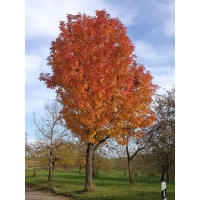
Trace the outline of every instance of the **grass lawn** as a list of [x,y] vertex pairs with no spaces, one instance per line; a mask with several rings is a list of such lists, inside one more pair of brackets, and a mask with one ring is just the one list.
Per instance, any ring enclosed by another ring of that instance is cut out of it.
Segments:
[[[122,171],[113,170],[107,173],[104,172],[100,172],[99,176],[93,180],[95,185],[96,191],[89,193],[83,192],[85,180],[85,173],[83,170],[79,175],[78,170],[71,170],[67,172],[61,171],[53,171],[53,181],[48,183],[47,181],[48,175],[48,171],[44,170],[36,170],[36,177],[33,177],[33,170],[27,169],[25,171],[25,183],[27,187],[35,188],[40,190],[44,190],[68,196],[70,196],[75,199],[82,200],[161,200],[161,185],[158,176],[152,177],[149,182],[148,177],[143,176],[143,177],[137,176],[135,184],[131,185],[129,184],[127,175],[125,178]],[[168,181],[167,184],[167,199],[171,200],[175,200],[175,185],[174,181]]]

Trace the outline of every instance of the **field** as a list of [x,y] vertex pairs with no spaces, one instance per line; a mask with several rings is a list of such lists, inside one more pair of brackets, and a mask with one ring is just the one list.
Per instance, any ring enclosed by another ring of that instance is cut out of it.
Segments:
[[[35,188],[39,190],[50,191],[65,196],[69,196],[74,199],[81,200],[161,200],[161,185],[158,176],[152,176],[150,182],[148,177],[144,175],[142,176],[138,175],[136,178],[135,184],[131,185],[129,184],[127,176],[124,176],[122,171],[113,170],[107,173],[102,171],[99,174],[98,178],[94,178],[94,182],[96,190],[94,192],[88,193],[84,192],[85,173],[84,169],[79,175],[78,170],[70,170],[67,172],[61,171],[53,171],[53,181],[47,182],[48,175],[48,171],[44,170],[37,170],[36,177],[33,177],[33,170],[29,169],[25,169],[25,183],[27,187]],[[167,199],[171,200],[175,200],[175,185],[174,181],[167,181]]]

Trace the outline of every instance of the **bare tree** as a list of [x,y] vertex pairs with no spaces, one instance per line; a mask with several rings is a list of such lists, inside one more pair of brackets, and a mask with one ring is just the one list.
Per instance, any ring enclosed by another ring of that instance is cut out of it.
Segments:
[[[154,125],[150,127],[142,130],[138,130],[143,133],[142,136],[136,137],[130,137],[126,146],[127,162],[128,165],[129,179],[130,184],[134,183],[133,172],[131,164],[131,162],[136,155],[143,150],[144,150],[150,141],[157,128],[156,129],[155,125]],[[132,130],[130,131],[134,131],[136,130]],[[137,135],[136,133],[135,135]]]
[[27,139],[28,135],[29,134],[25,132],[25,157],[29,155],[30,150],[30,146]]
[[151,151],[151,156],[154,157],[157,163],[157,168],[161,175],[160,180],[164,182],[165,176],[166,173],[166,180],[169,180],[169,170],[170,168],[174,169],[175,161],[175,88],[171,88],[173,89],[171,91],[167,91],[166,94],[160,95],[157,96],[155,100],[154,108],[156,112],[158,124],[158,128],[155,134],[153,135],[152,140],[149,147],[150,147]]
[[51,102],[53,103],[48,103],[44,105],[45,116],[44,117],[42,116],[40,120],[36,120],[35,114],[33,114],[33,121],[37,129],[35,131],[37,139],[38,140],[42,142],[45,147],[48,151],[49,161],[49,170],[48,181],[52,181],[52,161],[53,163],[54,150],[64,143],[70,138],[71,134],[69,130],[65,127],[64,121],[60,113],[61,108],[60,104],[56,101]]
[[34,141],[36,142],[30,143],[30,155],[34,162],[34,171],[33,175],[35,178],[36,174],[36,168],[40,159],[44,153],[43,151],[43,147],[41,143],[38,141]]

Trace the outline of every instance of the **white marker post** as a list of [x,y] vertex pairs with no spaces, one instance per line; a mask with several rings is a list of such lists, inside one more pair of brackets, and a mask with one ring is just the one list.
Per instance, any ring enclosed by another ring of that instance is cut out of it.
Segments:
[[162,200],[167,200],[166,189],[166,182],[162,182],[161,185],[161,190]]

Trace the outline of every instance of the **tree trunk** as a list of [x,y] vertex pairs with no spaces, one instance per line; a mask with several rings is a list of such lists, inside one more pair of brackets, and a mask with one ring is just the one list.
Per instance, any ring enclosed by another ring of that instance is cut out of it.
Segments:
[[132,160],[128,159],[128,168],[129,176],[129,180],[130,184],[133,184],[134,182],[132,174],[131,161]]
[[164,163],[161,167],[162,168],[160,181],[163,182],[164,180],[165,173],[166,171],[166,167]]
[[67,172],[67,167],[68,166],[64,165],[64,171]]
[[82,167],[83,166],[79,165],[79,174],[80,174]]
[[33,177],[37,176],[36,175],[36,159],[34,157],[34,170]]
[[169,178],[169,154],[167,154],[167,158],[166,167],[166,171],[167,175],[166,179],[168,182]]
[[128,166],[129,180],[130,184],[133,184],[134,182],[132,174],[131,163],[130,154],[129,153],[128,146],[126,146],[127,156]]
[[141,180],[143,177],[143,170],[141,173]]
[[52,161],[52,171],[56,170],[55,169],[55,161]]
[[124,176],[126,176],[126,162],[124,165]]
[[164,173],[162,171],[160,181],[163,182],[164,180]]
[[154,176],[152,175],[154,174],[149,172],[149,181],[150,181],[152,176]]
[[88,143],[87,145],[86,156],[86,175],[85,190],[88,192],[95,190],[94,189],[92,178],[92,174],[93,170],[92,171],[93,155],[93,145],[92,143]]
[[52,158],[53,160],[52,156],[52,152],[50,152],[49,166],[49,170],[48,181],[51,181],[52,179]]

